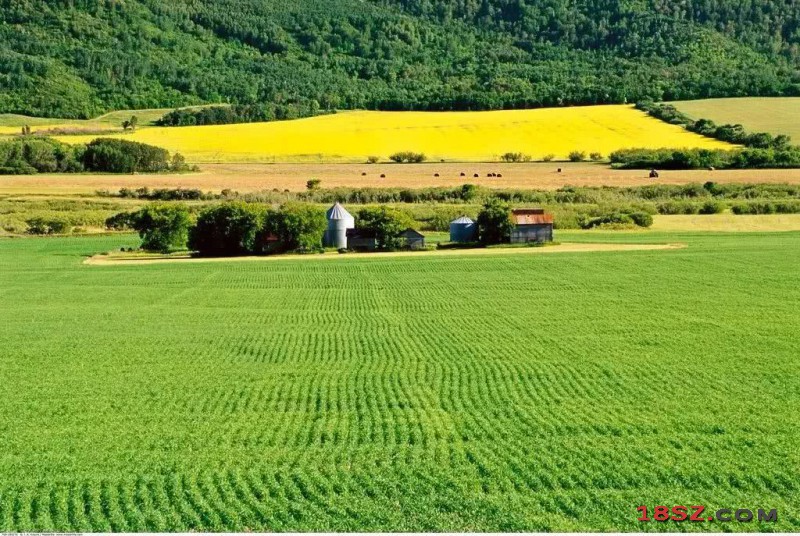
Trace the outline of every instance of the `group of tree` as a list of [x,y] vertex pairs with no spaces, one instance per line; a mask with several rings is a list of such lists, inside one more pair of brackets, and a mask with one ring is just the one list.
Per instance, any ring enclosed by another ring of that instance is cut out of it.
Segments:
[[291,251],[302,252],[314,252],[322,250],[322,239],[327,223],[324,211],[308,204],[288,203],[275,210],[259,203],[229,202],[204,208],[195,219],[187,206],[179,203],[164,203],[151,205],[134,212],[124,212],[111,217],[105,222],[109,229],[135,229],[142,239],[141,248],[150,251],[167,252],[189,248],[199,255],[210,257],[258,255]]
[[121,125],[125,131],[130,130],[135,131],[138,125],[138,118],[135,114],[128,119],[123,121]]
[[[203,208],[194,221],[189,207],[179,203],[164,203],[151,205],[134,212],[119,213],[106,220],[106,226],[113,230],[135,229],[142,239],[142,250],[168,252],[187,248],[200,256],[213,257],[272,254],[289,252],[310,253],[322,251],[327,221],[323,210],[311,204],[294,202],[286,203],[276,209],[263,204],[239,202],[228,202]],[[365,208],[359,211],[356,220],[356,229],[376,239],[378,249],[385,250],[401,248],[400,234],[413,224],[413,220],[404,212],[386,206]]]
[[265,122],[296,119],[310,117],[330,112],[320,108],[319,102],[313,99],[302,99],[297,102],[283,104],[279,103],[251,104],[237,104],[229,106],[210,106],[195,108],[180,108],[168,113],[155,123],[159,126],[189,126]]
[[793,2],[778,0],[743,2],[736,0],[661,0],[576,2],[572,0],[330,0],[310,9],[307,1],[199,0],[190,2],[51,0],[3,1],[0,14],[0,111],[35,115],[88,118],[109,110],[183,106],[221,102],[259,107],[265,101],[282,107],[319,105],[319,109],[478,110],[750,95],[791,95],[800,94],[800,11]]
[[686,169],[743,169],[776,168],[800,168],[800,147],[789,146],[783,149],[764,149],[752,148],[737,150],[685,149],[652,149],[640,148],[615,151],[610,156],[611,165],[620,169],[669,169],[673,170]]
[[694,120],[677,109],[674,105],[662,103],[654,103],[650,101],[637,103],[637,108],[646,112],[650,115],[669,123],[682,126],[688,130],[709,137],[730,143],[757,149],[772,149],[778,151],[785,151],[792,147],[790,135],[780,135],[774,136],[768,132],[748,133],[741,124],[731,124],[717,125],[714,121],[707,119]]
[[182,172],[190,169],[181,155],[177,153],[172,156],[164,149],[136,142],[106,138],[97,139],[86,145],[69,145],[50,138],[42,138],[31,136],[25,136],[0,143],[0,174],[68,173],[91,172],[119,173],[150,172]]

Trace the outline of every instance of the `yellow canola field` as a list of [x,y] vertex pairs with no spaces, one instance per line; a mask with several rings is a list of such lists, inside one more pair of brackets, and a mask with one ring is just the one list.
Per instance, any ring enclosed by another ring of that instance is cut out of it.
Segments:
[[[506,152],[523,152],[538,160],[551,153],[558,159],[566,159],[571,151],[599,152],[605,156],[617,149],[635,147],[666,147],[731,148],[727,144],[697,135],[652,118],[628,105],[601,106],[486,112],[381,112],[357,111],[283,122],[189,127],[164,127],[141,128],[136,132],[112,136],[159,146],[184,155],[189,161],[199,163],[264,162],[362,162],[372,155],[385,159],[397,151],[423,152],[430,160],[467,161],[495,161]],[[86,143],[98,136],[66,136],[59,139],[69,143]]]

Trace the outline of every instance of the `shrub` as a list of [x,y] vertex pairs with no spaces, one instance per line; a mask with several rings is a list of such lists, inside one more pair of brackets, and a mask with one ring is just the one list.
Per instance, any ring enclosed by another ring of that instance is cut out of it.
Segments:
[[400,163],[420,163],[424,162],[427,158],[425,154],[421,153],[417,153],[409,151],[404,151],[393,154],[389,157],[393,162]]
[[[580,219],[580,226],[584,229],[590,229],[601,226],[606,226],[610,227],[617,226],[629,226],[635,224],[635,222],[631,215],[619,212],[616,212],[596,217],[584,217]],[[650,218],[650,225],[652,225],[652,218]]]
[[477,197],[479,192],[479,187],[473,184],[463,184],[460,191],[460,198],[467,202],[471,201]]
[[542,159],[543,162],[550,162],[554,160],[555,159],[555,155],[551,153],[543,156]]
[[568,157],[571,162],[581,162],[585,160],[586,160],[586,153],[582,151],[573,151],[569,153]]
[[504,162],[512,163],[531,162],[531,156],[520,152],[508,152],[501,156],[501,160]]
[[107,218],[105,222],[105,227],[110,230],[120,231],[134,229],[134,227],[138,212],[122,212]]
[[800,202],[794,201],[796,202],[775,202],[775,212],[782,214],[795,214],[800,213]]
[[307,190],[312,191],[310,190],[315,190],[319,188],[321,184],[321,180],[319,179],[311,179],[307,181],[306,186]]
[[725,209],[725,204],[721,202],[717,201],[708,201],[703,203],[699,210],[699,214],[709,215],[722,213]]
[[256,252],[257,237],[263,226],[264,216],[266,211],[263,206],[238,202],[231,202],[211,207],[204,210],[199,214],[196,225],[190,229],[188,245],[190,249],[195,251],[202,256],[237,256]]
[[166,253],[172,250],[184,248],[187,244],[188,232],[191,222],[189,212],[185,205],[154,205],[143,208],[132,216],[132,226],[139,234],[142,240],[141,248],[148,251],[155,251]]
[[589,156],[590,160],[595,161],[599,161],[603,160],[603,156],[601,153],[597,152],[591,152]]
[[26,220],[28,234],[42,235],[63,234],[69,231],[70,227],[70,223],[66,220],[62,218],[55,218],[36,217]]
[[732,207],[732,212],[737,215],[742,215],[749,214],[753,215],[764,214],[772,214],[776,212],[776,206],[770,202],[752,202],[746,203],[737,204]]
[[379,162],[380,160],[381,159],[377,156],[369,156],[367,159],[367,163],[370,164],[375,164]]
[[163,188],[151,190],[147,187],[142,187],[137,189],[123,188],[119,190],[118,196],[123,198],[144,199],[158,201],[202,200],[207,199],[214,199],[221,197],[210,193],[204,194],[200,189]]
[[671,215],[679,215],[683,214],[688,215],[693,214],[697,214],[699,210],[699,206],[695,203],[675,201],[670,201],[665,203],[661,203],[657,205],[658,214]]
[[644,212],[633,212],[628,215],[635,224],[640,227],[650,228],[653,224],[653,217],[651,214]]
[[510,205],[496,198],[490,198],[484,205],[478,216],[477,222],[479,231],[479,241],[484,245],[504,243],[509,241],[512,228]]
[[171,159],[169,167],[170,171],[175,173],[193,171],[197,171],[200,169],[196,166],[190,166],[186,161],[184,156],[179,153],[174,153]]

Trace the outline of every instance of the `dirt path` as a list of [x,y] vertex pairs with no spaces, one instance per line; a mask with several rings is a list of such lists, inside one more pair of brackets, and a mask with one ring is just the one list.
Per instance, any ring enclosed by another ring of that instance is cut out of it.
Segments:
[[265,261],[273,262],[290,260],[313,261],[369,258],[376,260],[387,258],[408,257],[441,257],[464,256],[544,254],[559,253],[624,251],[681,249],[687,246],[679,243],[663,244],[616,244],[566,243],[548,247],[510,248],[483,248],[456,250],[412,251],[377,253],[351,253],[342,255],[335,253],[302,256],[298,255],[256,256],[212,258],[194,258],[187,255],[164,257],[156,256],[134,256],[117,254],[105,255],[96,255],[85,260],[84,264],[98,266],[170,264]]

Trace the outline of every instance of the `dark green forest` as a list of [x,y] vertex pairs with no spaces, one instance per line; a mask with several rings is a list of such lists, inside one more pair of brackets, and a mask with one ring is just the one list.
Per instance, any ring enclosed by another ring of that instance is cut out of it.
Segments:
[[472,110],[716,97],[800,94],[800,11],[792,0],[445,0],[143,0],[0,0],[0,112],[86,119],[112,109],[167,107],[204,103],[299,105],[321,109]]

